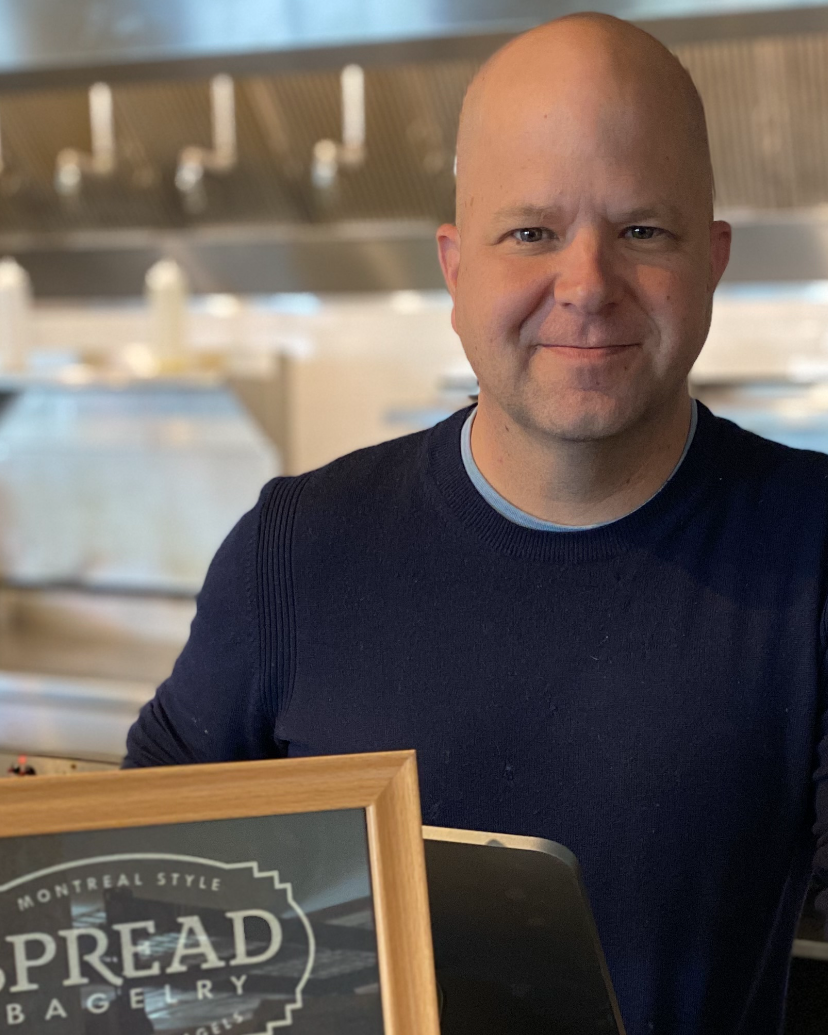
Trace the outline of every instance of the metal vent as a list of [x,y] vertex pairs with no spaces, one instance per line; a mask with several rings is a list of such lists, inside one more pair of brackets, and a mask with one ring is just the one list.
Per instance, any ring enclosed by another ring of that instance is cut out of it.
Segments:
[[208,205],[198,217],[187,214],[174,187],[175,167],[182,146],[210,143],[209,81],[118,84],[113,91],[119,166],[112,180],[89,179],[77,199],[60,199],[53,186],[56,153],[65,147],[89,148],[89,133],[86,91],[76,89],[10,95],[0,98],[0,137],[9,169],[0,179],[0,226],[5,231],[62,231],[116,227],[174,227],[222,223],[308,223],[361,219],[442,219],[452,216],[454,187],[452,168],[457,118],[464,90],[477,65],[465,61],[369,70],[366,76],[367,161],[361,168],[343,170],[334,189],[320,192],[310,182],[312,147],[321,138],[338,138],[341,132],[339,75],[335,71],[245,78],[236,83],[239,164],[229,175],[207,178]]
[[[0,175],[0,252],[15,254],[31,273],[38,295],[139,294],[145,269],[161,255],[173,255],[185,265],[195,290],[264,291],[293,290],[344,291],[441,286],[433,241],[433,226],[454,216],[453,143],[464,90],[487,52],[480,40],[473,46],[421,47],[416,60],[395,61],[393,51],[365,61],[366,161],[341,168],[333,189],[319,189],[310,178],[315,143],[341,137],[340,61],[277,70],[266,55],[235,66],[238,164],[224,175],[206,174],[206,206],[195,215],[186,208],[173,182],[181,149],[211,143],[209,75],[225,70],[215,62],[197,79],[189,66],[157,66],[168,79],[111,77],[118,165],[112,178],[89,178],[77,199],[61,198],[54,188],[55,160],[62,148],[90,149],[87,85],[1,93],[0,140],[5,168]],[[728,275],[737,280],[809,279],[828,275],[828,30],[823,22],[809,32],[762,24],[760,33],[745,32],[746,22],[662,21],[674,34],[666,38],[695,79],[706,105],[719,209],[743,214]]]
[[722,207],[767,210],[810,207],[828,203],[828,34],[818,34],[722,41],[676,47],[674,51],[692,75],[705,102],[717,188],[717,203]]
[[[116,84],[114,91],[115,126],[120,162],[112,180],[90,180],[75,201],[58,198],[53,186],[55,156],[63,147],[90,147],[86,90],[73,88],[0,97],[0,138],[9,168],[0,178],[0,226],[5,231],[64,231],[121,227],[171,228],[228,223],[314,223],[347,220],[450,218],[453,207],[452,148],[463,91],[478,66],[474,61],[453,61],[371,68],[366,71],[367,161],[362,167],[344,170],[332,192],[319,191],[310,184],[310,165],[314,142],[340,133],[339,78],[334,70],[241,78],[237,83],[239,165],[226,177],[207,177],[208,204],[202,215],[187,215],[173,184],[177,156],[184,145],[210,143],[208,80]],[[692,74],[705,101],[720,206],[771,211],[828,204],[828,33],[803,35],[715,41],[678,46],[674,50]]]

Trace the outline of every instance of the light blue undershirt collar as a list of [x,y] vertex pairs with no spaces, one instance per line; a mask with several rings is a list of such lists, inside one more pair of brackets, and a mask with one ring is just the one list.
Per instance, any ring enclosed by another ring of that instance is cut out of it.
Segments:
[[[584,526],[565,526],[537,518],[516,507],[501,495],[490,485],[482,474],[473,457],[471,447],[471,430],[477,408],[473,408],[465,421],[461,433],[461,454],[465,469],[471,481],[487,503],[507,519],[519,525],[535,530],[559,532],[575,532],[598,528],[614,522],[605,522]],[[683,452],[665,484],[673,477],[685,458],[692,442],[698,422],[698,408],[695,398],[692,402],[691,422]]]

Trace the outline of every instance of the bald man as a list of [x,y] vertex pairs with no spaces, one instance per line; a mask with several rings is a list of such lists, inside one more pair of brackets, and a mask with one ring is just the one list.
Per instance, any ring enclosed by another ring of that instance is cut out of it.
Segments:
[[438,229],[439,256],[454,303],[452,318],[480,384],[478,403],[425,432],[351,454],[315,472],[271,482],[221,548],[206,579],[188,646],[130,733],[128,766],[417,748],[426,823],[544,837],[564,843],[578,855],[629,1035],[771,1035],[780,1032],[791,943],[815,852],[817,871],[828,869],[827,768],[818,769],[826,686],[828,457],[771,444],[715,417],[689,397],[686,378],[708,332],[713,293],[727,263],[731,229],[713,218],[711,169],[701,103],[686,72],[658,42],[634,27],[602,15],[560,19],[517,38],[485,65],[467,92],[458,138],[457,223]]
[[471,427],[471,451],[485,480],[514,505],[536,517],[569,526],[596,524],[625,516],[652,496],[666,481],[683,451],[692,415],[686,379],[707,335],[714,291],[729,256],[730,227],[712,216],[712,174],[702,106],[688,74],[671,54],[647,34],[610,16],[568,17],[520,37],[490,60],[467,91],[458,138],[457,225],[441,227],[437,235],[445,278],[454,300],[453,322],[480,383],[480,397]]

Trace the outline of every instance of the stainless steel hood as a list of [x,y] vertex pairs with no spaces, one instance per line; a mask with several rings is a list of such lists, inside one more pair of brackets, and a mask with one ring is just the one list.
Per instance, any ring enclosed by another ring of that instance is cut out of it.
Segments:
[[[257,54],[274,55],[277,67],[296,67],[295,62],[285,63],[286,54],[342,48],[414,45],[447,40],[459,43],[470,38],[512,34],[562,14],[583,10],[580,0],[440,0],[424,3],[413,0],[379,3],[374,0],[171,0],[36,0],[0,0],[0,75],[11,77],[120,65],[124,74],[131,74],[123,65],[208,59]],[[753,19],[752,35],[763,22],[774,33],[782,21],[804,32],[820,24],[818,0],[596,0],[588,7],[634,21],[673,21],[679,36],[688,30],[681,22],[721,18],[734,20]],[[677,34],[665,25],[665,34],[675,40]]]
[[[29,270],[39,295],[119,295],[140,293],[145,269],[161,254],[179,258],[197,291],[359,290],[438,287],[441,283],[432,237],[434,226],[453,215],[453,138],[463,91],[482,60],[515,31],[580,6],[575,0],[502,2],[463,0],[426,4],[340,0],[175,0],[73,0],[57,5],[51,0],[0,0],[0,140],[5,167],[0,175],[0,253],[13,253]],[[671,46],[692,73],[706,102],[720,207],[739,223],[730,278],[739,280],[828,279],[828,7],[817,4],[793,7],[743,0],[618,0],[594,6],[638,21]],[[236,80],[238,165],[224,176],[206,177],[207,203],[201,214],[188,213],[174,184],[177,158],[184,146],[210,144],[209,76],[228,71]],[[367,161],[342,172],[334,189],[320,191],[310,180],[313,144],[340,134],[339,69],[355,59],[365,67]],[[102,77],[112,84],[117,164],[114,175],[89,182],[76,199],[60,198],[54,190],[55,157],[62,148],[90,149],[87,86]]]

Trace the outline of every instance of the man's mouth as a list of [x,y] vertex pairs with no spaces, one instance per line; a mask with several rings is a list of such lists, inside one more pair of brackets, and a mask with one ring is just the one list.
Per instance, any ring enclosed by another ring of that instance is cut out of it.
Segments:
[[600,345],[571,345],[556,343],[539,343],[539,347],[565,357],[586,361],[603,359],[622,354],[640,344],[638,342]]

